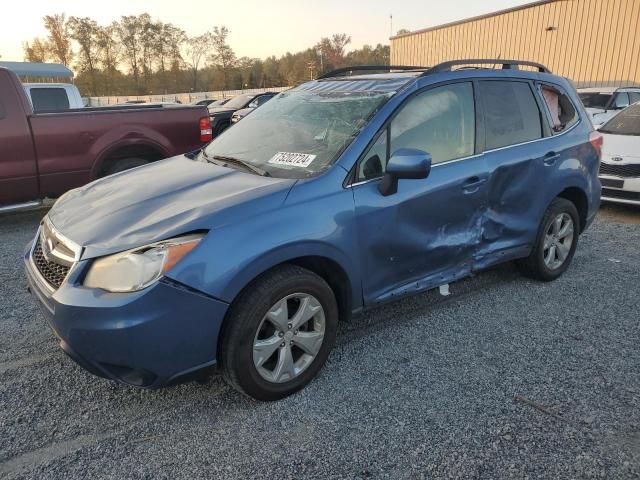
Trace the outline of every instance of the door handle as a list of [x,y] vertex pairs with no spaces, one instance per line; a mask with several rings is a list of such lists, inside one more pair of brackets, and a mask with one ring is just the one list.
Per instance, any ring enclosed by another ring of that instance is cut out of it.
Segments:
[[545,166],[553,166],[560,157],[560,154],[559,154],[555,152],[550,152],[545,155],[543,162],[544,161]]
[[462,187],[465,193],[475,193],[483,183],[484,183],[488,180],[486,178],[482,178],[478,176],[472,176],[467,179],[463,182]]

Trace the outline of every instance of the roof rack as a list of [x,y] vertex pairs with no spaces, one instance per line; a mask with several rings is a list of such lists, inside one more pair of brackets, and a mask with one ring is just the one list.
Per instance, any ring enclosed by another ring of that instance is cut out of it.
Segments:
[[502,69],[509,70],[509,69],[518,70],[520,66],[527,66],[537,68],[540,73],[551,73],[551,71],[545,66],[539,63],[527,61],[494,59],[466,59],[462,60],[454,60],[441,63],[431,68],[422,74],[425,75],[436,73],[447,72],[451,71],[453,66],[492,65],[502,65]]
[[431,67],[415,66],[371,65],[360,65],[358,66],[353,66],[336,69],[322,75],[317,78],[319,80],[338,76],[356,71],[389,71],[393,70],[410,71],[426,71]]

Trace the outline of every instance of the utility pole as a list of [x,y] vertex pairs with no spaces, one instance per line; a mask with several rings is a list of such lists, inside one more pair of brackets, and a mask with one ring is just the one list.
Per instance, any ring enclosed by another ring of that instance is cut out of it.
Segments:
[[389,15],[390,21],[390,32],[389,37],[392,37],[393,35],[393,18],[392,14]]

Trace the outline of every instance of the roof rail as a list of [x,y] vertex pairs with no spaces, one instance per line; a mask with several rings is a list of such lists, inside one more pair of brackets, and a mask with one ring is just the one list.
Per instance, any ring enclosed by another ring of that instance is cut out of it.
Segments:
[[358,66],[352,66],[336,69],[322,75],[317,78],[318,80],[335,77],[347,73],[357,71],[389,71],[393,70],[410,71],[426,71],[431,67],[413,66],[403,66],[381,65],[360,65]]
[[434,66],[422,74],[425,75],[451,71],[453,66],[488,65],[501,65],[503,69],[507,70],[510,69],[518,70],[520,66],[527,66],[537,68],[540,73],[551,73],[551,71],[545,66],[539,63],[527,61],[515,60],[489,59],[462,59],[458,60],[447,61]]

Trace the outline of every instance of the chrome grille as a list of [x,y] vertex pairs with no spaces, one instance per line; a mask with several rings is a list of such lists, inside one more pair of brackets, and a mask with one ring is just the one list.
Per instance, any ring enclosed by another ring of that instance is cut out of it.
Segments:
[[40,235],[38,235],[33,249],[32,258],[34,264],[46,282],[55,289],[59,288],[68,274],[70,267],[58,264],[52,261],[46,259],[43,253],[41,245]]
[[600,168],[600,174],[611,175],[626,178],[640,177],[640,164],[617,164],[601,163]]

